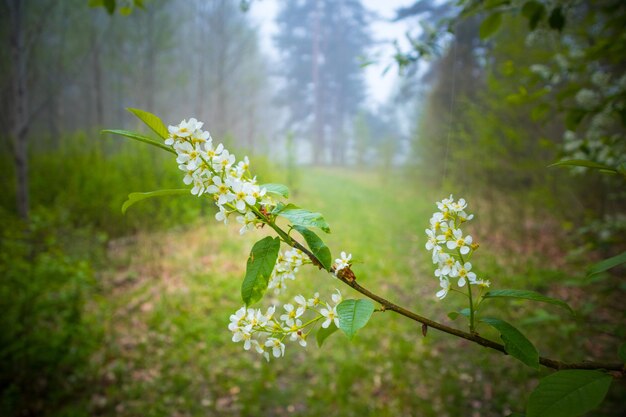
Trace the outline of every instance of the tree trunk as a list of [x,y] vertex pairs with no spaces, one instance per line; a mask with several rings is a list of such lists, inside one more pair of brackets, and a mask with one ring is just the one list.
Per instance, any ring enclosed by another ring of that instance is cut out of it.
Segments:
[[12,73],[12,118],[11,135],[14,147],[14,159],[16,178],[16,198],[18,215],[24,220],[28,220],[29,214],[28,158],[27,135],[28,126],[27,122],[28,102],[26,63],[26,55],[24,37],[24,15],[23,2],[19,0],[13,0],[8,2],[10,18],[9,40],[10,44]]

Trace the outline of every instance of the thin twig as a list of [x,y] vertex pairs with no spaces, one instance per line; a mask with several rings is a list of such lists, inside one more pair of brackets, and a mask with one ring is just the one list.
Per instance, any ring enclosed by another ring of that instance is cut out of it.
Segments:
[[[348,279],[340,274],[336,274],[333,266],[328,272],[358,292],[380,304],[383,311],[389,310],[415,321],[438,330],[467,340],[488,348],[507,354],[504,345],[482,337],[475,332],[471,333],[465,332],[445,325],[422,316],[398,305],[372,292],[359,284],[356,279]],[[555,360],[544,357],[539,357],[539,363],[543,366],[557,370],[572,369],[595,370],[605,370],[614,371],[624,374],[626,368],[624,364],[615,362],[604,362],[588,361],[568,363]],[[325,269],[322,264],[312,252],[290,236],[273,222],[268,221],[268,225],[278,233],[285,241],[289,245],[301,251],[307,255],[313,263],[321,269]]]

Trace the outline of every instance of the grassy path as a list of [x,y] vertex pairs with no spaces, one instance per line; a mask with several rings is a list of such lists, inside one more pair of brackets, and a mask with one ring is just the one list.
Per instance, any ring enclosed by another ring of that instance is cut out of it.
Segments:
[[[321,350],[312,339],[305,350],[296,344],[287,344],[286,357],[269,364],[231,341],[227,327],[229,315],[241,305],[239,290],[249,249],[267,230],[259,231],[240,237],[237,226],[225,227],[208,218],[188,228],[141,236],[131,241],[120,241],[111,248],[111,266],[101,277],[105,296],[93,310],[106,323],[106,343],[96,360],[100,366],[99,391],[91,400],[95,414],[129,416],[283,415],[334,416],[462,415],[468,407],[498,414],[511,396],[518,399],[524,387],[499,387],[486,381],[477,388],[468,383],[485,377],[477,362],[484,362],[489,354],[434,332],[424,339],[415,323],[388,313],[377,313],[351,344],[342,334],[333,335]],[[375,174],[336,170],[314,170],[301,173],[302,182],[290,200],[303,207],[324,213],[333,233],[323,237],[336,257],[341,250],[352,253],[356,261],[354,269],[361,283],[416,311],[445,320],[446,307],[435,300],[436,280],[432,277],[423,235],[436,198],[403,179],[389,178],[385,183]],[[342,284],[314,268],[305,268],[280,301],[269,295],[263,303],[284,303],[300,292],[308,296],[316,291],[327,295]],[[519,367],[508,362],[505,367],[513,379]],[[358,296],[343,286],[344,297]],[[471,352],[471,360],[463,359]]]

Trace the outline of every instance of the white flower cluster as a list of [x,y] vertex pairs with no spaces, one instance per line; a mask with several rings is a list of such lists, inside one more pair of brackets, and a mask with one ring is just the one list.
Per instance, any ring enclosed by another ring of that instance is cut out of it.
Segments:
[[[168,126],[169,137],[164,142],[176,151],[179,168],[186,173],[183,182],[187,185],[194,184],[191,193],[198,196],[207,194],[212,197],[219,210],[215,217],[219,221],[226,223],[232,214],[236,214],[239,222],[243,224],[240,233],[244,233],[262,222],[260,217],[273,210],[276,204],[268,194],[266,189],[259,186],[255,177],[251,177],[248,158],[237,162],[234,156],[221,144],[214,146],[210,133],[202,130],[203,123],[193,118],[182,121],[178,126]],[[271,355],[277,358],[283,356],[285,347],[283,342],[287,337],[303,346],[307,345],[306,338],[315,323],[323,319],[322,327],[327,328],[332,323],[339,324],[336,307],[343,300],[338,290],[331,296],[333,304],[321,302],[318,292],[308,301],[301,295],[295,296],[295,304],[287,304],[283,306],[285,313],[276,318],[276,307],[272,306],[265,311],[243,307],[230,317],[229,329],[233,334],[232,341],[243,342],[245,351],[252,348],[269,360]],[[303,252],[297,249],[290,249],[284,252],[280,252],[267,286],[277,294],[286,288],[285,281],[289,279],[294,280],[300,266],[311,262]],[[351,255],[341,252],[341,258],[336,260],[335,270],[337,271],[350,266]],[[303,324],[302,317],[308,311],[315,312],[315,317]]]
[[[623,98],[626,93],[626,73],[606,71],[602,63],[595,61],[589,61],[584,52],[589,45],[573,43],[566,54],[555,54],[553,65],[534,64],[530,66],[530,71],[542,79],[548,89],[560,88],[564,81],[582,86],[576,93],[572,104],[586,115],[576,128],[576,132],[568,130],[563,134],[563,160],[579,159],[587,160],[614,167],[618,167],[626,162],[626,143],[622,121],[619,117],[626,109]],[[588,171],[583,167],[575,167],[572,172],[581,173]]]
[[[303,347],[307,347],[307,336],[317,322],[322,321],[322,328],[328,328],[333,322],[337,327],[339,323],[336,307],[342,300],[342,294],[336,289],[336,293],[331,296],[332,304],[321,300],[317,291],[312,298],[307,299],[302,295],[297,295],[294,299],[295,303],[289,303],[282,306],[283,313],[276,312],[276,306],[271,306],[264,313],[259,309],[242,307],[234,314],[230,316],[229,330],[233,333],[232,342],[243,342],[244,350],[253,349],[269,361],[271,356],[278,358],[284,356],[285,350],[284,342],[287,338],[291,341],[296,341]],[[303,321],[307,311],[309,316],[309,320]]]
[[243,225],[240,230],[242,234],[255,227],[259,220],[255,211],[261,208],[268,209],[276,204],[267,193],[266,189],[261,187],[257,184],[256,177],[251,177],[249,170],[249,160],[246,156],[242,161],[236,162],[235,156],[228,151],[222,144],[214,145],[209,132],[202,130],[203,123],[193,118],[182,121],[178,126],[168,126],[169,135],[164,144],[171,146],[176,151],[179,168],[186,173],[183,182],[187,185],[194,184],[191,193],[198,196],[206,193],[212,196],[219,210],[215,217],[219,221],[227,223],[229,216],[233,214],[237,214],[237,221]]
[[285,279],[295,280],[295,274],[304,263],[309,263],[308,257],[301,251],[295,248],[286,251],[283,253],[279,252],[277,260],[269,280],[268,289],[274,289],[274,293],[278,295],[286,288]]
[[469,235],[464,235],[460,227],[464,223],[472,219],[474,215],[466,213],[467,204],[463,197],[456,202],[451,194],[450,197],[436,203],[439,211],[433,214],[430,220],[430,228],[426,230],[427,239],[426,249],[432,252],[432,262],[437,265],[435,275],[440,281],[441,290],[435,295],[442,300],[448,293],[450,289],[450,280],[456,278],[458,287],[463,287],[466,283],[488,287],[491,283],[487,280],[479,280],[474,272],[471,272],[472,264],[468,261],[476,247],[473,243],[473,238]]

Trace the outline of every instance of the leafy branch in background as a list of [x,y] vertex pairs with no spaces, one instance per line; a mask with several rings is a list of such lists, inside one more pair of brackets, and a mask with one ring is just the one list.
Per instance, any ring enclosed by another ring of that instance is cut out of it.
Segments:
[[[411,47],[405,50],[398,49],[394,59],[402,69],[437,56],[465,20],[479,20],[478,34],[487,50],[493,37],[510,28],[504,23],[519,19],[524,21],[529,31],[526,40],[527,46],[550,44],[554,50],[549,59],[530,65],[531,76],[519,79],[520,94],[509,96],[509,100],[532,101],[537,105],[535,115],[539,119],[545,119],[552,109],[564,116],[565,131],[563,135],[562,160],[558,165],[572,167],[574,172],[582,173],[589,169],[596,169],[604,173],[618,174],[622,179],[626,178],[626,75],[623,64],[626,48],[623,38],[623,29],[626,24],[626,3],[620,0],[600,0],[591,2],[566,0],[555,1],[549,0],[460,0],[456,7],[432,6],[423,1],[417,1],[413,6],[399,10],[398,19],[428,13],[432,23],[418,36],[409,36]],[[528,86],[537,86],[537,94],[528,94]]]
[[[351,339],[367,324],[374,312],[392,311],[422,324],[424,336],[430,327],[511,356],[534,369],[541,365],[559,371],[543,379],[531,396],[527,410],[527,416],[561,415],[574,416],[594,408],[601,403],[609,388],[612,378],[606,371],[624,375],[624,361],[612,363],[594,362],[564,362],[540,356],[534,345],[514,325],[497,318],[480,316],[482,303],[495,299],[521,299],[552,304],[572,311],[563,301],[525,290],[486,290],[490,285],[489,281],[477,278],[469,261],[478,246],[469,235],[463,235],[460,226],[474,217],[464,212],[468,204],[462,199],[455,201],[452,196],[437,203],[438,210],[431,219],[426,248],[431,251],[442,289],[436,294],[441,300],[450,291],[458,291],[468,298],[468,308],[450,314],[451,318],[468,317],[469,332],[444,325],[402,307],[363,287],[352,270],[352,255],[343,252],[333,263],[330,249],[312,228],[330,234],[330,227],[322,214],[304,209],[287,202],[289,191],[286,186],[278,184],[259,185],[251,172],[248,158],[239,161],[221,144],[215,145],[210,135],[196,119],[183,120],[179,125],[167,127],[156,115],[136,109],[128,109],[163,139],[162,143],[135,132],[108,130],[102,132],[116,134],[161,148],[177,155],[176,161],[185,175],[183,181],[191,189],[162,190],[131,194],[121,210],[125,210],[142,199],[187,193],[208,199],[217,206],[216,220],[227,223],[234,217],[241,225],[240,234],[268,226],[277,236],[266,236],[254,244],[247,261],[246,272],[241,289],[243,306],[232,315],[229,326],[234,342],[242,342],[245,350],[254,350],[268,360],[283,356],[287,339],[306,347],[310,333],[315,332],[319,346],[339,328]],[[339,289],[332,293],[329,300],[316,293],[310,297],[296,296],[293,303],[288,303],[279,308],[272,306],[264,311],[250,307],[271,290],[278,295],[285,289],[287,280],[294,280],[299,269],[310,263],[368,298],[362,299],[344,299]],[[499,332],[503,343],[484,338],[477,331],[481,324],[489,325]],[[606,269],[624,261],[623,257],[592,270]],[[453,278],[460,289],[467,285],[467,294],[451,286]],[[306,246],[293,236],[294,230],[304,238]],[[289,247],[283,253],[281,246]]]

